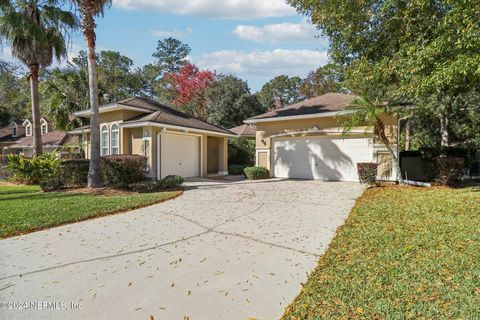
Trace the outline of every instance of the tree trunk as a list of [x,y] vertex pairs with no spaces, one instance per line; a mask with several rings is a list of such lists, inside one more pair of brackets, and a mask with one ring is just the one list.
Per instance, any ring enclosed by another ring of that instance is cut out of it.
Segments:
[[410,151],[411,143],[411,132],[410,123],[408,119],[406,120],[406,124],[405,131],[406,129],[405,142],[405,149],[406,151]]
[[93,188],[97,188],[102,186],[100,174],[100,140],[99,117],[99,106],[97,78],[95,46],[95,27],[92,8],[85,8],[83,19],[84,35],[87,46],[87,51],[89,82],[89,93],[91,112],[90,122],[91,134],[91,151],[88,178],[88,187]]
[[[387,149],[391,157],[395,167],[396,171],[396,179],[399,184],[403,184],[404,182],[401,170],[399,159],[390,144],[390,142],[385,132],[385,127],[382,122],[377,124],[378,131],[378,135],[383,143]],[[399,147],[397,144],[397,148]]]
[[39,94],[39,83],[38,79],[39,71],[39,65],[37,64],[29,65],[30,69],[30,73],[29,77],[31,92],[32,118],[32,138],[33,154],[38,155],[42,154],[42,142],[40,122],[40,117]]
[[440,121],[441,139],[441,146],[444,147],[449,145],[449,137],[448,128],[449,124],[448,113],[448,109],[447,107]]
[[448,146],[449,142],[449,136],[448,131],[449,121],[448,117],[450,108],[447,100],[446,102],[444,97],[445,95],[443,91],[440,91],[437,97],[438,105],[441,106],[442,104],[445,105],[445,109],[442,114],[440,118],[440,124],[441,146],[443,147]]

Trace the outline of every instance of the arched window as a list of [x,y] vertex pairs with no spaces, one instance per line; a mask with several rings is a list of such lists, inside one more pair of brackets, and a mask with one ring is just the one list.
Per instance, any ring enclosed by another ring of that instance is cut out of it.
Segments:
[[108,125],[103,125],[101,128],[101,154],[102,156],[109,155],[109,130]]
[[113,124],[111,128],[111,151],[113,155],[115,155],[119,154],[119,128],[117,124]]

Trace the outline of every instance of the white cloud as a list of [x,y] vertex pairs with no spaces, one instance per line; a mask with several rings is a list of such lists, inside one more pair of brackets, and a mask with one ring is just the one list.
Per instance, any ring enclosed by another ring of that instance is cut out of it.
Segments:
[[289,6],[285,0],[192,0],[113,0],[113,5],[121,9],[132,10],[153,10],[168,13],[173,13],[185,15],[197,15],[223,19],[249,19],[286,16],[296,14],[294,8]]
[[328,56],[326,51],[302,50],[294,50],[276,49],[271,51],[257,51],[249,52],[226,50],[212,52],[196,57],[190,58],[193,62],[203,69],[213,69],[220,73],[231,73],[243,78],[247,79],[268,80],[278,75],[285,74],[291,76],[305,76],[311,71],[328,62]]
[[[82,50],[86,51],[85,45],[83,44],[71,43],[67,48],[67,58],[66,60],[70,62],[72,62],[72,59],[78,56],[79,52]],[[63,65],[67,62],[64,60],[63,60],[61,65]],[[98,48],[97,51],[98,53]]]
[[[300,23],[289,23],[271,24],[260,27],[249,25],[238,25],[233,31],[234,34],[243,39],[261,43],[269,42],[273,43],[284,42],[313,41],[320,33],[313,25],[304,20]],[[326,43],[328,42],[322,38],[322,42]]]
[[192,34],[193,30],[190,28],[188,28],[184,30],[176,30],[178,29],[172,30],[152,30],[151,33],[153,36],[165,38],[171,37],[175,38],[180,39],[184,38],[191,34]]

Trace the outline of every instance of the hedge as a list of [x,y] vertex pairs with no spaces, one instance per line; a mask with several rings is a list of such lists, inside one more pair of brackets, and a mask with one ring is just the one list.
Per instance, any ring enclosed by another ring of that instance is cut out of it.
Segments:
[[263,167],[246,167],[244,170],[245,176],[249,179],[253,180],[260,179],[266,179],[270,177],[270,173],[269,170]]
[[180,176],[173,175],[169,175],[161,180],[156,181],[154,180],[143,181],[130,184],[128,187],[132,191],[144,193],[149,192],[155,192],[163,190],[168,189],[174,188],[180,186],[184,182],[184,178]]
[[124,188],[133,183],[145,180],[145,175],[147,167],[147,158],[139,155],[111,155],[102,157],[100,163],[100,170],[104,184],[108,186]]
[[66,160],[62,163],[61,168],[61,174],[64,185],[79,186],[86,186],[87,184],[90,160],[86,159],[69,159],[71,160]]

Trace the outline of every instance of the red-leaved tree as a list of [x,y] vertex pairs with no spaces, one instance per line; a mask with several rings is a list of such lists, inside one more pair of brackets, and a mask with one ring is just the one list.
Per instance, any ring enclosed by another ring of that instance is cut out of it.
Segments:
[[206,121],[207,117],[205,95],[205,89],[211,85],[215,80],[216,76],[215,72],[208,70],[201,70],[196,66],[190,63],[188,63],[181,67],[179,71],[165,75],[172,85],[172,90],[174,90],[175,96],[171,101],[173,105],[178,107],[188,114]]

